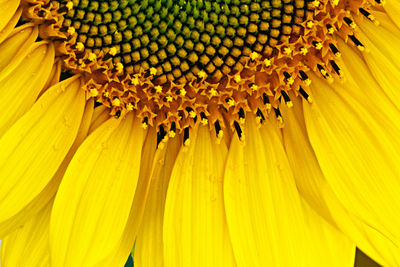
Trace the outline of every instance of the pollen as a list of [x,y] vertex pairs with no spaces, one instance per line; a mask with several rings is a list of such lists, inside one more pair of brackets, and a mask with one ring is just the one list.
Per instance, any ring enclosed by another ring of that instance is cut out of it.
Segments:
[[162,87],[159,85],[158,85],[154,87],[156,92],[158,93],[162,93]]
[[94,53],[90,52],[88,55],[88,60],[93,61],[95,61],[97,57]]
[[83,51],[84,49],[85,48],[83,43],[79,42],[77,42],[76,45],[76,50],[79,52]]
[[112,101],[112,105],[118,107],[120,106],[121,102],[118,98],[116,98]]
[[207,75],[205,71],[199,71],[197,75],[199,78],[204,79],[208,76]]
[[132,111],[134,108],[134,106],[130,103],[128,103],[126,107],[126,108],[128,111]]
[[115,56],[117,53],[117,49],[115,47],[111,47],[108,53],[113,56]]
[[68,10],[72,10],[74,5],[72,1],[68,1],[66,5],[66,7]]
[[124,68],[123,64],[119,62],[118,62],[115,67],[117,72],[120,73],[122,73]]
[[73,27],[68,27],[67,33],[70,35],[73,35],[75,32],[75,28]]
[[93,88],[91,90],[90,88],[89,94],[93,97],[94,97],[98,96],[99,93],[97,89]]
[[334,60],[341,55],[336,44],[336,39],[341,38],[362,51],[366,48],[357,38],[355,31],[356,25],[354,17],[363,16],[372,21],[378,23],[368,11],[371,6],[380,5],[382,1],[366,0],[259,0],[231,0],[227,1],[195,0],[178,1],[168,0],[119,1],[87,0],[21,0],[26,2],[24,18],[40,24],[41,38],[54,41],[58,55],[62,58],[63,70],[81,74],[86,82],[84,88],[97,102],[109,107],[111,114],[126,114],[120,111],[137,111],[146,129],[150,125],[163,131],[165,138],[172,137],[177,133],[186,133],[196,123],[208,124],[218,138],[222,138],[224,127],[230,127],[244,141],[241,127],[245,120],[245,114],[250,111],[257,115],[261,124],[269,113],[275,115],[283,126],[283,120],[279,109],[281,105],[293,106],[292,97],[301,97],[312,103],[308,87],[311,81],[307,74],[312,71],[330,82],[343,76],[340,66]]
[[252,52],[250,55],[251,60],[253,60],[253,61],[257,59],[259,56],[260,55],[256,52]]

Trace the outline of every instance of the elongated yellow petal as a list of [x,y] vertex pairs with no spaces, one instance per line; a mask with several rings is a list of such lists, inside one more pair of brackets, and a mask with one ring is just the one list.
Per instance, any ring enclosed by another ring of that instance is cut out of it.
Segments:
[[145,133],[133,114],[129,114],[125,119],[110,119],[91,134],[79,148],[69,165],[56,196],[50,224],[50,240],[52,255],[52,265],[57,266],[92,266],[97,264],[115,248],[119,243],[126,225],[130,211],[139,174],[141,150]]
[[227,150],[224,143],[217,145],[216,140],[212,140],[211,134],[206,127],[200,126],[192,132],[191,145],[182,147],[175,162],[168,187],[165,206],[163,233],[165,266],[231,266],[235,265],[224,212],[223,201],[223,174]]
[[349,236],[354,243],[370,257],[375,261],[384,266],[400,266],[399,247],[376,229],[372,227],[366,222],[361,219],[356,217],[339,202],[332,190],[322,190],[324,194],[325,198],[324,198],[335,220],[335,222],[341,230]]
[[258,129],[253,118],[248,116],[245,130],[247,143],[243,144],[234,136],[229,152],[226,167],[224,181],[225,205],[229,230],[232,241],[235,256],[238,266],[310,266],[306,249],[311,246],[306,239],[305,231],[306,225],[303,216],[301,204],[292,173],[276,128],[269,124]]
[[[357,21],[360,25],[361,30],[358,34],[360,39],[369,51],[362,54],[370,70],[370,72],[380,85],[389,98],[393,101],[396,106],[400,109],[400,94],[397,88],[396,84],[400,82],[400,67],[398,63],[400,59],[398,52],[400,48],[400,36],[397,36],[384,27],[378,27],[371,22],[359,19]],[[395,26],[391,24],[393,28]]]
[[61,71],[62,67],[61,65],[62,63],[60,59],[59,59],[55,61],[52,67],[51,72],[46,83],[43,88],[39,95],[39,97],[49,88],[54,85],[58,83],[60,80]]
[[114,247],[109,255],[98,264],[95,266],[102,267],[107,267],[124,266],[131,252],[131,251],[135,244],[135,239],[136,235],[132,231],[136,224],[136,217],[137,211],[132,207],[125,229],[121,238],[117,246]]
[[[31,46],[31,51],[20,63],[17,67],[13,68],[12,72],[7,75],[0,72],[0,108],[2,111],[0,114],[0,136],[32,106],[46,82],[50,74],[54,59],[54,48],[52,44],[42,42]],[[10,71],[6,67],[5,72]]]
[[15,13],[14,15],[7,24],[1,31],[0,29],[0,44],[6,39],[13,30],[15,26],[18,22],[21,16],[22,12],[22,8],[20,7]]
[[400,221],[396,218],[391,215],[400,212],[400,206],[397,200],[400,193],[399,168],[398,142],[394,137],[400,134],[394,127],[382,127],[379,121],[375,120],[372,112],[358,102],[343,88],[339,84],[335,85],[340,92],[330,87],[323,81],[315,77],[313,80],[312,91],[315,103],[311,105],[304,105],[304,111],[306,124],[311,143],[325,177],[340,201],[354,216],[360,218],[372,227],[379,231],[390,240],[398,242]]
[[6,220],[16,214],[44,189],[65,157],[75,139],[82,117],[85,102],[84,97],[84,91],[80,89],[80,80],[76,78],[71,78],[49,89],[20,120],[15,123],[0,139],[0,146],[3,150],[0,154],[0,194],[0,221]]
[[86,102],[85,108],[82,119],[76,138],[64,160],[53,177],[52,182],[56,183],[55,187],[59,187],[58,186],[69,164],[75,153],[79,147],[83,142],[87,136],[90,126],[94,108],[94,99],[91,99]]
[[[341,62],[341,66],[346,76],[344,80],[334,84],[334,88],[338,89],[338,92],[344,91],[344,99],[351,99],[355,100],[362,105],[364,109],[369,113],[384,131],[385,136],[389,138],[393,146],[399,148],[400,146],[399,141],[397,137],[400,130],[400,120],[397,119],[400,117],[399,103],[396,103],[393,98],[389,98],[386,93],[388,89],[383,83],[378,83],[374,78],[373,72],[369,68],[367,64],[363,61],[358,52],[346,45],[340,40],[339,46],[344,58],[347,59]],[[389,90],[393,92],[393,85],[390,86]],[[374,112],[374,110],[378,110],[381,112]],[[350,97],[346,97],[347,93]]]
[[341,85],[334,84],[336,88],[343,88],[343,84],[347,85],[345,89],[347,91],[371,110],[375,109],[379,109],[381,112],[373,114],[377,119],[383,123],[387,122],[389,127],[390,125],[399,127],[400,122],[396,119],[400,114],[397,103],[388,97],[386,91],[375,79],[373,74],[356,49],[350,47],[339,39],[338,46],[343,56],[343,60],[339,62],[345,76],[343,80],[337,83]]
[[[396,58],[395,47],[399,42],[397,37],[390,33],[398,34],[398,29],[395,29],[385,14],[378,12],[373,13],[381,23],[379,27],[364,20],[356,20],[360,25],[360,29],[368,33],[368,38],[361,32],[357,35],[370,51],[363,53],[364,57],[367,61],[368,65],[361,58],[359,52],[345,44],[340,39],[338,45],[343,56],[340,65],[346,78],[344,83],[340,85],[335,84],[335,88],[339,89],[339,93],[343,92],[348,93],[364,105],[368,111],[372,110],[374,119],[380,123],[380,127],[392,142],[392,146],[398,147],[397,139],[399,126],[398,97],[398,90],[394,85],[395,74],[387,72],[397,69],[396,62],[392,62]],[[376,261],[385,266],[400,266],[398,253],[399,248],[390,237],[386,236],[378,229],[370,225],[370,222],[353,214],[351,209],[347,211],[347,207],[337,202],[336,196],[329,190],[324,190],[325,200],[327,201],[336,223],[360,248]],[[361,112],[361,117],[366,117]],[[386,65],[391,66],[388,70]],[[378,52],[375,46],[379,47]],[[349,99],[345,95],[344,99]],[[379,110],[379,112],[374,112],[374,110]],[[397,105],[397,109],[393,107]]]
[[400,30],[400,1],[396,0],[391,0],[389,1],[385,1],[385,3],[384,8],[386,12],[397,26]]
[[282,113],[285,123],[283,130],[283,138],[287,154],[296,182],[297,187],[303,197],[302,205],[307,224],[307,229],[305,229],[311,243],[319,245],[315,249],[311,249],[310,261],[312,266],[354,266],[355,246],[351,240],[336,228],[336,222],[332,216],[324,197],[324,190],[330,190],[322,173],[311,146],[307,137],[304,119],[302,115],[302,106],[300,101],[297,101],[293,108],[282,107]]
[[20,1],[21,0],[0,0],[0,31],[7,25],[13,16],[19,5]]
[[52,200],[36,215],[23,226],[12,233],[2,240],[2,253],[1,266],[6,267],[26,266],[45,267],[51,266],[50,265],[49,234],[49,223],[52,204]]
[[143,145],[141,159],[139,177],[134,198],[131,209],[130,215],[122,237],[120,241],[110,254],[97,266],[123,266],[125,263],[132,250],[143,215],[147,196],[149,188],[151,167],[153,162],[154,154],[156,150],[157,134],[155,128],[151,128],[147,131],[147,135]]
[[132,205],[132,209],[135,213],[135,224],[132,225],[130,230],[132,235],[137,236],[138,230],[140,226],[144,211],[146,201],[150,185],[150,175],[152,167],[154,156],[156,150],[157,144],[157,133],[155,129],[151,127],[148,131],[142,150],[142,156],[139,177],[134,199]]
[[110,118],[109,111],[103,104],[102,106],[96,107],[94,110],[94,111],[91,124],[89,130],[89,134],[93,132],[95,130],[106,121]]
[[30,218],[35,214],[41,210],[54,196],[58,188],[59,184],[70,161],[79,146],[83,141],[87,134],[88,129],[90,124],[90,120],[93,112],[93,99],[86,103],[85,109],[81,124],[79,128],[77,136],[67,155],[65,156],[64,160],[51,180],[41,192],[24,208],[15,215],[10,218],[6,221],[0,222],[0,239],[5,236],[12,231],[21,226]]
[[168,141],[168,142],[165,148],[157,150],[154,159],[151,174],[151,182],[142,223],[138,232],[134,253],[135,264],[138,266],[157,266],[161,267],[164,266],[163,243],[163,222],[165,202],[170,176],[180,147],[180,138],[176,137]]
[[343,267],[347,266],[350,267],[354,266],[354,262],[356,249],[355,245],[341,232],[336,228],[334,227],[319,215],[316,211],[311,208],[307,202],[303,200],[302,204],[307,224],[307,234],[310,239],[313,246],[310,250],[312,266],[322,266]]
[[[38,29],[35,25],[31,23],[27,23],[13,30],[4,42],[0,44],[0,69],[1,73],[7,65],[13,71],[13,69],[19,65],[21,60],[25,57],[29,47],[33,45],[38,35]],[[8,71],[6,75],[9,75],[10,71]],[[11,64],[11,66],[8,65]]]
[[293,170],[293,174],[299,191],[305,200],[327,220],[334,224],[334,221],[324,200],[322,188],[328,186],[320,168],[310,143],[308,139],[308,135],[306,131],[301,100],[295,102],[293,108],[282,107],[282,113],[285,123],[285,127],[282,128],[284,145],[285,145],[286,152],[290,165]]
[[[376,261],[387,266],[394,266],[398,265],[398,259],[394,256],[396,249],[393,243],[386,239],[363,222],[351,215],[339,201],[332,191],[321,171],[320,167],[308,138],[303,115],[301,102],[296,102],[292,109],[282,108],[282,113],[285,123],[283,130],[284,142],[290,165],[291,165],[298,189],[304,199],[325,219],[345,233],[354,243]],[[314,226],[308,229],[314,229]],[[323,248],[322,244],[319,248]]]

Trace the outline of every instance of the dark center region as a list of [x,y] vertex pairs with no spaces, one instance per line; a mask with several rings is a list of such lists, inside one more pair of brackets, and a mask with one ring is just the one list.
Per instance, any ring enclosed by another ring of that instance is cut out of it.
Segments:
[[[113,58],[114,63],[122,62],[126,73],[138,73],[141,69],[147,70],[153,67],[157,69],[156,77],[160,82],[173,81],[184,82],[195,77],[199,71],[203,71],[210,77],[218,79],[232,72],[249,57],[253,51],[268,56],[276,45],[289,40],[291,36],[298,34],[294,28],[302,28],[298,25],[303,22],[306,14],[308,0],[154,0],[135,0],[105,1],[73,0],[74,6],[64,17],[63,27],[74,27],[78,35],[77,42],[81,42],[85,45],[85,49],[98,54],[115,46],[118,52]],[[65,6],[68,0],[61,0],[61,6]]]

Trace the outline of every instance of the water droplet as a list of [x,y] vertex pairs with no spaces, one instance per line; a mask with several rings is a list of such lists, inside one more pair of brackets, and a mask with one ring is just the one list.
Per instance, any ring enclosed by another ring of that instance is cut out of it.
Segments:
[[101,143],[101,147],[103,150],[107,150],[108,148],[108,143],[107,142],[103,142]]
[[216,194],[213,193],[210,198],[211,203],[212,202],[214,202],[218,199],[217,198]]
[[279,170],[282,171],[284,170],[284,168],[281,163],[280,165],[280,162],[277,162],[276,165]]
[[66,116],[64,116],[63,120],[63,124],[68,128],[70,128],[72,125],[71,119]]
[[60,149],[58,145],[57,147],[57,144],[53,144],[52,148],[53,148],[54,151],[58,151]]
[[209,178],[209,181],[213,183],[214,182],[216,181],[216,178],[214,174],[210,174],[212,175],[209,175],[208,180]]

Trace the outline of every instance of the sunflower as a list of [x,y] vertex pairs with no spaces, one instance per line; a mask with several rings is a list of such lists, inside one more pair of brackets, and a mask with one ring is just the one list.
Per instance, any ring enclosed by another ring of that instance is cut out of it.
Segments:
[[400,92],[400,0],[308,0],[0,0],[0,230],[2,266],[124,266],[128,258],[138,266],[354,266],[356,248],[383,266],[400,266]]

